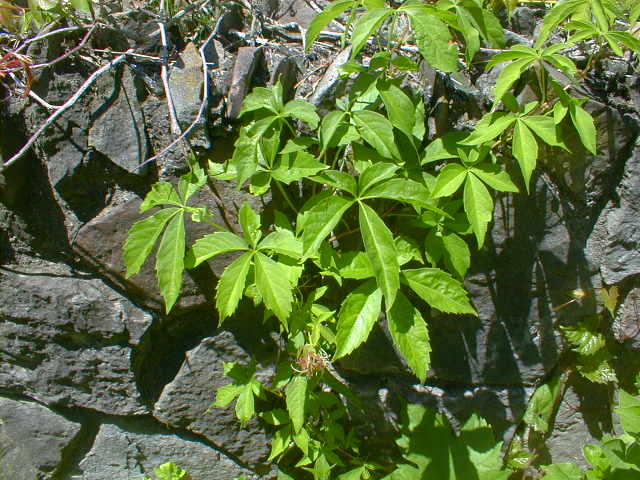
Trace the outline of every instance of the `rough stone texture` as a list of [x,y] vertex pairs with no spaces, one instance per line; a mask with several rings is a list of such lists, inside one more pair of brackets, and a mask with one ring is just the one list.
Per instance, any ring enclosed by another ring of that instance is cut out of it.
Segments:
[[559,406],[553,429],[553,435],[544,441],[535,434],[529,443],[533,447],[543,463],[552,463],[570,462],[575,463],[584,468],[589,467],[582,454],[582,447],[589,444],[595,444],[594,438],[600,438],[604,434],[614,434],[610,401],[611,395],[611,389],[606,386],[591,383],[577,376],[569,378],[567,389]]
[[222,447],[246,464],[257,467],[264,463],[269,453],[268,438],[264,431],[253,421],[244,429],[240,428],[235,418],[233,406],[223,409],[214,407],[209,409],[215,398],[214,391],[230,381],[224,376],[223,362],[237,361],[248,363],[250,359],[245,351],[238,346],[237,341],[229,332],[223,332],[213,337],[205,338],[198,347],[186,353],[186,360],[174,380],[165,387],[154,408],[154,416],[164,423],[176,427],[185,428],[206,438],[214,444]]
[[[202,60],[198,48],[190,42],[169,69],[169,87],[171,91],[177,118],[182,129],[187,128],[195,119],[200,107],[203,87]],[[190,139],[192,146],[204,148],[211,148],[211,144],[207,136],[204,124],[207,118],[202,118],[200,124],[195,133]]]
[[[221,331],[211,302],[215,283],[234,254],[222,255],[185,275],[183,294],[173,313],[165,316],[150,258],[140,275],[126,280],[121,248],[131,224],[142,218],[137,208],[156,179],[174,182],[188,168],[182,147],[138,172],[138,164],[170,143],[167,103],[157,64],[131,58],[125,66],[108,73],[40,138],[32,153],[0,176],[0,392],[12,398],[0,399],[0,444],[3,470],[19,480],[49,475],[80,480],[135,478],[172,459],[191,471],[193,479],[229,480],[241,474],[271,478],[265,463],[270,433],[252,422],[245,431],[234,421],[232,408],[208,410],[218,387],[227,383],[221,363],[256,357],[260,366],[273,363],[273,339],[256,337],[256,312],[247,307]],[[552,373],[563,350],[557,326],[603,311],[594,294],[603,284],[620,286],[621,300],[612,328],[627,358],[638,360],[640,264],[638,109],[640,105],[639,83],[625,62],[609,61],[591,88],[586,108],[595,115],[599,134],[598,155],[586,153],[575,134],[567,140],[572,153],[555,152],[551,158],[541,158],[528,195],[500,195],[486,245],[475,257],[466,283],[480,316],[476,318],[429,313],[425,308],[434,348],[428,385],[419,385],[395,352],[381,321],[367,344],[334,366],[365,403],[365,412],[349,412],[368,449],[393,454],[400,399],[421,402],[445,412],[456,427],[464,422],[472,409],[487,417],[507,441],[513,433],[536,386]],[[340,78],[339,68],[351,54],[321,43],[308,55],[301,51],[298,32],[286,30],[287,44],[274,45],[270,22],[249,22],[240,7],[228,7],[216,21],[216,38],[207,50],[212,88],[206,123],[191,140],[207,160],[222,162],[230,157],[237,131],[233,123],[250,88],[281,78],[289,97],[299,78],[304,80],[294,93],[323,107],[351,85]],[[449,77],[423,65],[422,72],[430,136],[470,127],[489,108],[500,66],[475,78],[465,72]],[[604,390],[573,378],[557,419],[557,434],[535,446],[542,459],[581,461],[581,446],[609,429],[610,398]],[[97,28],[92,47],[161,55],[156,19],[132,1],[125,6],[100,3],[101,14],[119,15],[121,29]],[[181,127],[186,128],[200,107],[203,66],[196,46],[170,28],[170,82]],[[0,158],[8,158],[51,113],[24,98],[0,104]],[[33,90],[52,104],[63,104],[91,73],[90,64],[73,55],[53,68],[36,69]],[[217,223],[238,231],[237,211],[249,196],[225,182],[212,181],[191,202],[208,207]],[[305,29],[315,14],[305,0],[271,2],[265,11],[282,24],[296,21]],[[506,41],[525,44],[539,23],[540,9],[519,7]],[[80,33],[60,42],[33,42],[28,53],[37,63],[52,60],[77,44]],[[189,243],[211,230],[207,225],[186,221]],[[577,287],[590,293],[581,301],[559,308]],[[270,215],[270,197],[250,202]],[[532,91],[524,89],[517,98],[527,102]],[[256,47],[263,34],[271,43]],[[259,375],[266,377],[273,373],[264,366]]]
[[141,402],[130,366],[131,346],[137,344],[143,331],[151,322],[152,317],[97,279],[76,277],[72,271],[60,265],[49,265],[42,263],[39,270],[2,271],[0,279],[0,359],[5,366],[0,372],[0,390],[26,395],[45,403],[66,406],[79,406],[114,414],[139,414],[148,411]]
[[601,213],[594,228],[589,240],[587,253],[594,264],[600,266],[600,272],[605,283],[611,285],[619,283],[640,273],[640,227],[637,221],[640,204],[640,179],[637,172],[640,167],[640,146],[636,145],[633,154],[626,163],[622,179],[616,190],[616,197],[609,201]]
[[80,424],[69,421],[37,403],[0,397],[0,479],[21,480],[47,479],[54,478],[65,452],[73,442],[80,429]]
[[111,86],[112,92],[105,88],[98,88],[99,93],[94,101],[94,111],[92,115],[92,124],[89,129],[88,138],[88,145],[107,157],[113,162],[127,171],[136,174],[140,173],[138,167],[149,155],[147,139],[145,133],[145,125],[141,107],[138,100],[133,81],[133,77],[129,69],[120,69],[114,81],[103,81],[102,83]]
[[146,429],[141,431],[123,429],[123,427],[135,428],[135,425],[129,425],[102,424],[91,449],[80,463],[81,474],[73,476],[72,480],[111,480],[123,478],[140,478],[144,475],[152,476],[153,470],[169,459],[189,472],[191,480],[231,480],[243,474],[252,480],[259,478],[250,471],[240,466],[231,459],[202,442],[186,438],[159,427]]

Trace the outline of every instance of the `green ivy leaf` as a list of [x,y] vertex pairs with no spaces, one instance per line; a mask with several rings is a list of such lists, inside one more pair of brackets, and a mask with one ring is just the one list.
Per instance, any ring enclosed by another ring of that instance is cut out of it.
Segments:
[[302,243],[295,237],[291,231],[282,229],[278,229],[270,234],[261,241],[258,247],[259,250],[270,250],[276,253],[284,255],[296,259],[300,258],[302,255]]
[[569,106],[569,112],[574,125],[580,137],[583,144],[592,154],[597,155],[597,141],[596,143],[597,135],[596,130],[592,116],[578,104],[573,101]]
[[275,179],[286,184],[289,184],[294,181],[315,175],[328,167],[324,163],[320,162],[312,155],[306,152],[299,151],[294,153],[285,154],[281,156],[281,160],[277,168],[271,171],[271,176]]
[[398,253],[395,246],[392,233],[373,209],[360,201],[359,216],[359,225],[365,249],[371,263],[377,283],[382,291],[388,309],[393,303],[400,286],[399,277]]
[[255,406],[253,386],[251,382],[250,382],[242,386],[236,402],[235,411],[237,417],[240,421],[243,427],[252,419],[255,414]]
[[304,100],[296,99],[288,102],[283,108],[282,115],[286,117],[294,117],[307,123],[312,129],[316,129],[320,121],[320,118],[316,112],[314,105]]
[[500,135],[516,121],[517,117],[511,114],[491,113],[482,118],[476,125],[475,131],[464,140],[458,143],[462,145],[479,145],[492,140]]
[[184,268],[185,244],[185,236],[184,215],[177,213],[168,223],[159,246],[156,258],[156,272],[160,291],[165,301],[166,308],[166,312],[169,313],[179,296],[181,291]]
[[188,480],[189,476],[188,472],[182,469],[173,462],[169,462],[164,464],[163,464],[154,470],[154,473],[158,476],[158,480]]
[[538,144],[533,134],[524,122],[518,121],[514,130],[512,148],[512,153],[517,160],[522,173],[527,191],[529,191],[530,179],[532,174],[535,169],[538,155]]
[[504,48],[505,43],[504,32],[499,20],[495,15],[488,10],[484,8],[477,2],[473,0],[466,0],[462,2],[464,9],[457,9],[466,16],[468,20],[488,43],[495,48]]
[[355,468],[338,476],[336,480],[360,480],[367,477],[363,476],[368,473],[366,468],[364,465]]
[[302,234],[303,248],[303,257],[307,258],[315,254],[323,240],[327,237],[337,224],[342,216],[355,201],[339,196],[328,196],[316,204],[309,210],[301,212],[302,218],[299,217],[298,223],[303,230]]
[[640,398],[633,396],[621,389],[619,391],[619,403],[616,411],[620,417],[620,421],[626,433],[633,436],[637,439],[640,437]]
[[561,329],[568,341],[572,344],[573,348],[572,349],[582,355],[592,355],[601,349],[605,347],[606,342],[604,337],[602,334],[595,331],[587,325],[583,324],[579,324],[575,326],[561,326]]
[[267,423],[271,425],[278,426],[288,424],[290,421],[289,415],[287,411],[283,409],[273,409],[260,413],[260,417]]
[[547,40],[556,27],[579,9],[585,5],[584,0],[564,0],[564,1],[556,3],[552,9],[545,15],[543,25],[535,45],[537,47],[542,46]]
[[189,159],[190,171],[186,174],[181,176],[178,185],[178,190],[183,200],[184,205],[186,205],[191,196],[197,192],[207,181],[207,175],[203,168],[199,164],[194,155],[191,155]]
[[431,194],[432,194],[433,198],[448,197],[452,196],[462,184],[466,178],[468,173],[467,169],[457,163],[449,163],[440,172],[436,180],[436,184]]
[[462,284],[448,273],[438,268],[422,268],[420,269],[409,269],[402,272],[403,278],[411,289],[426,302],[432,307],[446,313],[452,313],[478,315],[470,303],[467,297],[467,293]]
[[274,261],[260,252],[255,252],[254,259],[256,284],[267,308],[273,312],[283,324],[287,325],[287,321],[292,309],[293,298],[292,293],[292,286],[289,280],[287,269],[282,265]]
[[577,371],[584,377],[593,382],[603,384],[617,382],[617,377],[615,371],[610,364],[611,356],[610,352],[605,349],[601,349],[591,355],[584,355],[580,356],[579,361],[576,366]]
[[412,101],[398,86],[388,81],[384,82],[378,79],[377,85],[379,93],[382,98],[390,120],[393,125],[403,132],[411,139],[413,133],[415,118],[415,109]]
[[325,170],[315,177],[311,177],[311,180],[338,188],[355,196],[357,193],[357,183],[354,177],[347,173],[336,170]]
[[206,235],[196,241],[192,247],[188,250],[185,262],[185,267],[191,269],[196,267],[203,262],[218,255],[234,251],[246,250],[250,247],[244,240],[236,235],[229,232],[214,232],[216,233]]
[[425,382],[430,360],[430,342],[426,324],[420,313],[399,290],[392,306],[387,312],[388,327],[395,344],[411,369],[421,382]]
[[92,13],[90,0],[71,0],[71,4],[75,9],[84,13],[90,14]]
[[322,120],[320,131],[320,138],[323,153],[327,148],[334,147],[339,144],[342,138],[346,134],[347,128],[347,124],[344,124],[345,112],[338,110],[331,110]]
[[368,281],[361,285],[347,296],[343,303],[341,308],[337,327],[336,344],[336,350],[334,354],[334,361],[349,354],[365,342],[378,319],[381,311],[382,292],[373,281]]
[[470,251],[466,241],[456,234],[452,232],[447,232],[442,235],[442,240],[445,253],[445,264],[458,274],[459,278],[464,278],[470,265]]
[[370,278],[374,276],[370,260],[366,253],[360,251],[358,252],[346,252],[338,259],[337,266],[341,277],[351,279],[363,279]]
[[243,385],[239,385],[234,383],[223,386],[217,389],[216,394],[216,398],[214,402],[215,406],[223,408],[227,406],[239,396],[243,388]]
[[415,181],[408,179],[395,177],[378,184],[374,186],[360,196],[361,200],[373,198],[385,198],[406,203],[429,210],[439,215],[450,218],[449,214],[443,210],[433,206],[434,202],[431,198],[429,191],[424,185]]
[[140,212],[143,213],[154,207],[165,205],[174,205],[180,207],[182,203],[178,194],[172,185],[167,182],[157,182],[152,187],[151,191],[146,196],[140,207]]
[[365,195],[367,190],[372,186],[382,181],[390,178],[397,171],[399,167],[393,163],[385,162],[379,162],[369,167],[363,171],[359,178],[358,185],[358,191],[360,196]]
[[249,203],[245,201],[239,212],[238,218],[244,234],[246,241],[255,247],[262,234],[260,230],[261,224],[260,216],[252,209]]
[[522,419],[535,430],[543,434],[548,432],[552,424],[554,418],[554,414],[559,403],[562,393],[562,376],[556,375],[549,380],[538,387],[529,401],[529,404]]
[[365,45],[368,39],[377,32],[384,20],[393,14],[394,10],[387,8],[378,8],[368,11],[359,18],[355,25],[351,39],[352,49],[351,54],[351,58],[355,58]]
[[458,67],[458,50],[456,45],[451,41],[452,37],[446,24],[435,16],[433,7],[413,4],[409,6],[400,7],[397,11],[403,11],[409,15],[418,47],[423,57],[435,68],[444,72],[449,73],[457,71]]
[[433,479],[448,480],[475,479],[480,480],[507,480],[511,472],[502,466],[501,442],[495,440],[490,426],[474,414],[463,427],[460,436],[456,436],[445,417],[435,413],[421,405],[409,405],[407,407],[408,423],[403,430],[403,437],[397,442],[404,451],[404,456],[410,463],[400,464],[389,478],[395,480]]
[[288,385],[286,391],[286,403],[293,428],[294,433],[299,433],[304,425],[305,411],[305,407],[307,395],[307,390],[308,380],[306,376],[302,375],[295,375]]
[[493,214],[493,201],[488,191],[482,182],[474,175],[471,174],[467,176],[464,191],[464,209],[467,215],[473,231],[476,236],[479,248],[483,245],[488,223],[491,221]]
[[361,110],[353,113],[352,117],[363,139],[376,149],[376,151],[386,158],[400,158],[400,154],[398,150],[393,132],[393,126],[389,120],[379,113],[367,110]]
[[182,210],[179,208],[168,208],[162,210],[147,218],[136,222],[129,231],[124,247],[124,260],[127,270],[126,277],[129,278],[139,272],[143,264],[150,254],[157,240],[166,224],[170,219]]
[[220,278],[216,288],[216,307],[218,311],[220,325],[228,317],[234,313],[242,296],[246,283],[246,279],[253,256],[253,252],[246,252],[227,267]]
[[292,440],[292,428],[291,424],[288,424],[276,431],[273,437],[271,444],[271,450],[268,461],[276,460],[275,459],[288,449]]
[[496,83],[494,91],[495,95],[495,100],[494,105],[497,105],[505,94],[510,90],[513,85],[520,77],[525,70],[531,66],[536,59],[529,56],[524,57],[526,58],[520,58],[507,65],[501,72]]
[[508,173],[500,169],[499,165],[489,164],[480,164],[471,168],[470,171],[488,185],[494,189],[503,192],[511,192],[516,193],[519,191],[516,185],[512,181]]
[[357,2],[354,0],[337,0],[332,2],[319,14],[310,23],[306,33],[306,50],[309,51],[318,36],[331,22],[344,13],[347,9],[355,7]]
[[546,475],[541,480],[582,480],[583,476],[582,470],[576,465],[572,463],[560,463],[546,466],[541,466]]

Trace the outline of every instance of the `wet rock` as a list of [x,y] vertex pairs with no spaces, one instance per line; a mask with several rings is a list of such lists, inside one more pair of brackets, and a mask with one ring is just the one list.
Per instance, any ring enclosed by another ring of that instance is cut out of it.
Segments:
[[204,437],[218,447],[240,459],[245,464],[264,471],[264,464],[269,452],[269,438],[255,420],[250,422],[243,430],[236,419],[233,404],[225,409],[213,407],[209,409],[215,398],[215,393],[218,388],[231,382],[224,374],[223,363],[233,361],[248,364],[251,359],[229,332],[223,332],[213,337],[205,338],[198,347],[186,353],[186,360],[174,380],[166,386],[154,408],[154,416],[165,424],[178,428],[185,428]]
[[80,463],[81,474],[72,478],[79,480],[110,480],[122,478],[141,478],[144,474],[154,477],[153,470],[170,460],[189,472],[191,480],[231,480],[243,474],[249,479],[254,480],[258,478],[249,470],[240,466],[223,453],[194,438],[184,438],[158,426],[145,425],[142,429],[138,424],[128,422],[120,422],[124,425],[102,424],[91,449]]
[[114,414],[140,414],[147,410],[141,402],[130,366],[131,345],[135,345],[144,331],[151,324],[151,317],[98,279],[75,276],[70,269],[42,262],[37,270],[23,271],[3,271],[0,283],[0,360],[7,366],[0,373],[0,388],[5,391],[29,396],[47,404],[63,406],[79,406]]
[[0,397],[0,468],[3,478],[14,480],[54,479],[66,451],[73,442],[80,430],[80,425],[70,421],[46,408],[34,402]]

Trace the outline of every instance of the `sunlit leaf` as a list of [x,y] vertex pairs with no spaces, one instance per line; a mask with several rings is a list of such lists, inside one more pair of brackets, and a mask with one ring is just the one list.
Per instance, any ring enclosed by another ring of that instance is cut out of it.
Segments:
[[420,313],[409,301],[402,292],[398,292],[392,307],[387,310],[387,318],[389,330],[396,345],[411,369],[421,382],[425,382],[430,360],[430,354],[431,350],[429,336],[426,324]]
[[398,254],[394,242],[392,233],[373,209],[364,203],[359,203],[359,224],[364,246],[372,266],[376,280],[384,296],[387,307],[392,306],[400,285],[399,276]]
[[185,236],[184,215],[177,213],[168,223],[160,243],[156,258],[156,272],[160,291],[165,301],[167,314],[172,308],[180,294],[182,283],[184,268],[185,244]]
[[218,311],[220,324],[228,317],[233,315],[242,296],[245,286],[247,276],[253,255],[253,252],[246,252],[227,267],[224,271],[216,287],[216,307]]
[[343,303],[341,308],[337,328],[335,360],[349,354],[364,342],[368,337],[380,314],[381,310],[382,293],[380,289],[376,286],[375,282],[370,281],[363,284],[347,296]]
[[418,269],[403,270],[402,275],[404,280],[413,291],[432,307],[447,313],[454,313],[478,315],[469,301],[466,290],[464,288],[463,284],[454,278],[449,273],[437,268],[422,268]]

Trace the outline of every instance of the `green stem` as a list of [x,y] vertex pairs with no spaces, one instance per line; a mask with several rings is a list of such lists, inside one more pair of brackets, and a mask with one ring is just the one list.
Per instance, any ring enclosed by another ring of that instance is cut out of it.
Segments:
[[291,200],[289,196],[279,181],[275,181],[275,183],[283,196],[286,202],[289,206],[296,214],[297,216],[298,212],[298,211]]

